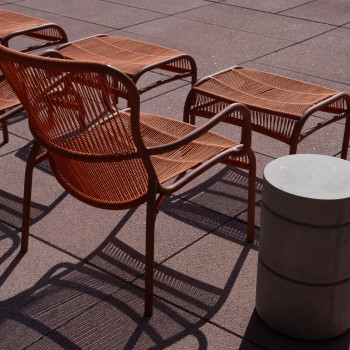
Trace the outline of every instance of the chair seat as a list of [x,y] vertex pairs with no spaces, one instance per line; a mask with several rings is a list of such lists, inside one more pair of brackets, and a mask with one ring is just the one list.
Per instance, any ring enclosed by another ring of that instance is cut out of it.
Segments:
[[[325,126],[345,118],[349,115],[350,96],[342,92],[306,82],[263,71],[240,67],[234,67],[199,80],[194,86],[191,99],[188,100],[185,109],[185,121],[196,116],[210,118],[228,105],[237,102],[245,104],[251,113],[252,130],[290,145],[290,153],[296,153],[297,144],[310,134]],[[330,113],[306,130],[302,129],[307,120],[315,111]],[[342,148],[342,158],[344,158],[347,151],[347,131],[346,131]],[[230,117],[225,119],[225,122],[236,125],[240,125],[240,121]]]
[[[160,46],[127,38],[108,36],[97,36],[74,42],[60,49],[59,52],[66,58],[77,60],[89,61],[93,61],[102,63],[106,63],[118,69],[131,77],[132,77],[143,68],[151,65],[160,63],[165,60],[173,58],[183,54],[181,52],[168,48]],[[175,67],[160,65],[158,68],[165,69],[176,72],[180,70],[189,71],[189,69],[173,66]]]
[[240,102],[245,104],[249,109],[282,116],[294,119],[299,119],[304,112],[312,106],[326,99],[339,93],[339,91],[334,90],[321,86],[262,71],[246,68],[237,68],[214,76],[195,88],[202,93],[220,97],[229,101]]
[[[91,205],[110,209],[123,208],[130,208],[145,201],[147,192],[147,174],[139,159],[135,159],[132,154],[137,148],[129,149],[123,161],[97,161],[91,162],[90,158],[86,160],[68,159],[50,151],[49,156],[51,168],[62,185],[69,192]],[[238,143],[215,133],[209,132],[187,145],[168,153],[152,156],[151,159],[160,182],[164,183],[179,174],[209,159],[221,151],[238,145]],[[146,146],[156,146],[172,142],[184,136],[196,128],[195,126],[168,118],[155,115],[142,113],[140,121],[142,137]],[[101,135],[111,135],[116,138],[118,125],[113,118],[112,122],[108,122],[99,127],[93,128],[86,134],[75,140],[71,147],[77,149],[77,154],[82,151],[81,144],[86,145],[96,139],[102,139]],[[115,155],[118,150],[106,149],[105,145],[113,148],[113,142],[101,142],[94,145],[96,156],[109,154]],[[121,115],[124,127],[129,128],[131,134],[130,117],[127,113]]]
[[17,31],[51,23],[44,20],[13,12],[1,9],[0,10],[0,39],[1,39],[10,34]]

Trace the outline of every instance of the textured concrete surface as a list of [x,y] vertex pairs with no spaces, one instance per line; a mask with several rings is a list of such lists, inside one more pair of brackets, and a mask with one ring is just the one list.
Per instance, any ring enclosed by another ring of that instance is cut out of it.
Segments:
[[[288,153],[288,146],[258,134],[253,134],[253,146],[257,157],[256,238],[253,244],[245,243],[247,196],[247,177],[245,172],[221,166],[216,167],[168,200],[157,219],[156,234],[155,312],[152,319],[143,319],[143,292],[145,207],[117,212],[99,210],[89,207],[66,194],[54,179],[47,164],[40,164],[34,173],[31,235],[28,254],[19,253],[24,170],[32,139],[24,114],[9,122],[10,143],[0,145],[0,349],[86,349],[238,349],[242,350],[349,349],[350,331],[334,339],[322,341],[304,341],[283,335],[270,328],[260,319],[255,310],[255,293],[258,262],[259,234],[263,168],[272,160]],[[192,55],[197,62],[199,78],[234,65],[242,65],[285,75],[350,93],[349,62],[350,5],[347,0],[227,0],[223,1],[197,0],[90,0],[24,0],[8,1],[0,0],[0,7],[55,22],[65,28],[71,40],[102,33],[133,38],[167,46]],[[169,116],[181,120],[184,101],[190,87],[189,80],[183,80],[149,92],[142,96],[142,110]],[[299,153],[317,153],[339,157],[344,122],[339,122],[317,132],[301,143]],[[219,125],[214,129],[228,137],[239,138],[239,129],[225,125]],[[324,117],[319,113],[311,118],[317,120]],[[159,77],[157,71],[150,78]]]

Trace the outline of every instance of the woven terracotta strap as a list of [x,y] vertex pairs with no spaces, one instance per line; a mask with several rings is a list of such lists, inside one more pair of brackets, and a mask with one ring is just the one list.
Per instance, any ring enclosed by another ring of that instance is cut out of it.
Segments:
[[273,115],[288,117],[294,119],[298,119],[304,111],[315,104],[324,100],[338,93],[338,91],[278,75],[248,68],[237,68],[212,77],[196,88],[197,91],[210,96],[216,96],[231,102],[240,102],[245,104],[252,110],[264,112]]
[[133,75],[145,66],[182,54],[181,52],[164,47],[126,38],[106,36],[107,37],[95,37],[73,43],[59,51],[67,58],[78,60],[93,61],[103,63],[107,63],[132,77]]
[[41,25],[48,24],[48,22],[44,20],[28,16],[13,12],[0,9],[0,39],[4,38],[7,35],[19,30],[21,30]]

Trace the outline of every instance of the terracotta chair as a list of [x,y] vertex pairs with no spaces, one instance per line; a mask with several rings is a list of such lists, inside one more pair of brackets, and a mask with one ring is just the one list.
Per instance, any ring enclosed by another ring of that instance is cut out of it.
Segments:
[[[251,112],[252,122],[252,130],[288,144],[290,148],[290,154],[296,153],[298,144],[308,136],[318,130],[335,122],[346,119],[342,146],[341,157],[346,160],[349,145],[350,125],[350,98],[348,94],[317,85],[268,72],[241,67],[233,67],[204,78],[198,81],[190,92],[185,106],[184,121],[195,123],[195,117],[210,118],[228,105],[236,102],[245,104]],[[316,123],[312,123],[310,116],[317,112],[322,112],[324,119],[318,119]],[[240,125],[240,120],[229,117],[224,122]]]
[[[53,46],[67,42],[67,36],[64,30],[59,26],[53,23],[40,19],[5,10],[0,9],[0,41],[2,45],[10,46],[10,43],[18,46],[17,39],[23,36],[32,40],[26,41],[27,45],[19,49],[21,52],[28,52]],[[0,122],[2,126],[3,138],[4,143],[9,141],[7,124],[7,120],[15,116],[24,110],[19,101],[4,77],[0,75]]]
[[[54,176],[66,191],[87,204],[101,208],[118,210],[132,208],[147,202],[146,225],[146,259],[145,314],[151,316],[153,305],[154,226],[157,213],[166,198],[218,162],[222,162],[237,167],[249,169],[248,223],[247,230],[248,240],[252,240],[254,230],[255,158],[251,148],[251,132],[250,113],[241,103],[231,105],[200,127],[164,117],[140,112],[139,94],[133,82],[124,74],[108,65],[35,56],[22,53],[0,46],[0,67],[28,113],[29,126],[34,138],[34,143],[28,159],[25,176],[24,203],[21,250],[27,252],[29,233],[31,192],[33,167],[47,157]],[[240,143],[208,131],[227,116],[233,114],[242,120],[242,138]],[[165,182],[188,170],[192,170],[170,184]],[[117,106],[123,102],[131,107],[121,110]],[[46,152],[38,155],[40,147],[46,148]]]
[[197,67],[194,59],[190,56],[181,52],[165,47],[124,37],[109,36],[102,34],[95,36],[86,38],[60,45],[57,50],[55,57],[68,58],[68,59],[99,62],[108,64],[125,73],[137,86],[140,79],[145,73],[156,70],[161,73],[162,79],[155,81],[148,77],[146,82],[142,86],[138,88],[140,94],[144,93],[154,88],[175,80],[180,80],[187,77],[191,77],[192,86],[197,80]]

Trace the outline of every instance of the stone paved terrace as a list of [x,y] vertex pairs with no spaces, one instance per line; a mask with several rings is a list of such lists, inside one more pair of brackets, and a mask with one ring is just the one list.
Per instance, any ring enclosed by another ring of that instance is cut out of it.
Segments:
[[[222,166],[215,167],[202,178],[170,198],[158,216],[156,230],[156,257],[155,312],[151,319],[143,318],[143,274],[145,206],[132,210],[110,212],[89,207],[68,195],[53,178],[47,164],[42,164],[34,171],[34,181],[30,251],[25,254],[20,253],[20,234],[25,161],[32,143],[25,113],[9,123],[10,143],[0,145],[0,349],[238,349],[242,350],[349,349],[350,332],[328,341],[302,341],[287,337],[272,330],[261,321],[255,311],[255,291],[259,242],[260,210],[263,168],[272,160],[289,152],[286,145],[257,134],[253,134],[253,145],[257,155],[256,240],[251,244],[245,243],[247,179],[245,172]],[[199,78],[237,64],[260,69],[350,92],[350,2],[346,0],[190,0],[0,0],[1,8],[49,20],[64,27],[70,40],[102,33],[133,38],[167,46],[192,55],[198,64]],[[183,103],[190,87],[190,81],[177,82],[142,95],[142,110],[181,119]],[[339,157],[343,125],[339,122],[312,135],[299,146],[299,153],[317,153]],[[220,125],[215,130],[229,136],[237,136],[237,129]],[[314,120],[323,116],[315,115]]]

